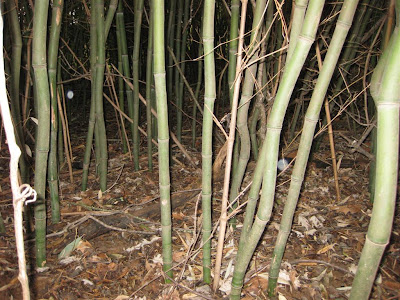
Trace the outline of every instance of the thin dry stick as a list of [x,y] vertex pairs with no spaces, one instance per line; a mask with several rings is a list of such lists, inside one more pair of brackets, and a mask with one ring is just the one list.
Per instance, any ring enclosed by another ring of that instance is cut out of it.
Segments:
[[[14,128],[12,123],[6,90],[6,84],[4,68],[4,64],[3,51],[0,51],[0,106],[2,119],[4,126],[10,154],[10,181],[13,197],[14,219],[14,226],[18,259],[19,271],[18,278],[21,284],[23,299],[28,300],[30,299],[29,283],[26,270],[26,266],[23,231],[23,219],[22,215],[23,211],[23,206],[26,199],[28,197],[33,193],[34,198],[33,201],[36,201],[35,191],[28,185],[19,186],[18,175],[18,163],[21,153],[21,151],[16,142],[15,137]],[[0,8],[0,34],[3,34],[3,21],[1,7]],[[0,49],[3,49],[3,39],[0,37]]]
[[70,153],[68,145],[68,140],[67,136],[69,135],[67,131],[67,127],[64,112],[63,114],[63,109],[59,93],[57,93],[57,99],[59,115],[60,116],[63,132],[63,138],[64,142],[65,154],[69,171],[70,179],[71,184],[73,181],[73,175],[71,158],[72,152]]
[[[337,166],[335,149],[333,136],[333,132],[331,118],[329,108],[329,103],[327,99],[325,99],[325,109],[328,127],[328,133],[330,145],[332,164],[334,176],[336,193],[336,200],[339,201],[341,200],[340,189],[339,185],[338,178]],[[319,68],[321,71],[322,67],[322,61],[319,47],[317,42],[316,45],[316,52],[318,63]]]
[[223,193],[221,208],[221,215],[219,220],[220,224],[220,228],[219,232],[217,250],[214,272],[213,290],[216,291],[219,285],[221,269],[222,258],[227,222],[228,221],[227,214],[228,200],[230,180],[231,168],[236,125],[237,112],[241,79],[242,75],[241,68],[243,49],[246,16],[247,4],[247,0],[242,0],[241,16],[239,37],[238,50],[236,73],[236,79],[234,87],[234,92],[232,101],[231,120],[229,131],[229,136],[227,142],[227,151],[225,171]]
[[61,91],[63,108],[64,118],[65,124],[65,128],[67,135],[69,153],[71,161],[72,161],[73,154],[72,153],[71,138],[70,140],[69,126],[67,114],[67,110],[65,98],[65,93],[63,84],[61,84],[60,87],[61,87]]

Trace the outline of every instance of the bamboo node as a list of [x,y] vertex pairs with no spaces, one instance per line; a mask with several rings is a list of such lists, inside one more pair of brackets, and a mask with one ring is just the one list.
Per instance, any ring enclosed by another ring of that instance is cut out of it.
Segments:
[[305,121],[307,121],[311,123],[315,123],[315,125],[318,121],[318,119],[313,119],[306,116],[304,117],[305,119]]
[[385,243],[379,243],[372,241],[369,237],[367,233],[366,238],[366,244],[367,242],[377,247],[382,248],[386,248],[387,244],[388,246],[389,241],[388,241]]
[[337,22],[337,26],[340,26],[348,30],[351,26],[353,24],[348,22],[342,21],[341,22],[340,18]]
[[308,44],[312,45],[314,43],[315,39],[316,38],[307,36],[300,34],[302,35],[299,35],[298,39],[303,41]]

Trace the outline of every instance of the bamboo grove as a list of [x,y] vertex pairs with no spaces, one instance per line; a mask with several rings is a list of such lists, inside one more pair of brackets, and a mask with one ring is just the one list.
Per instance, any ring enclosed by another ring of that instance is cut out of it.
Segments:
[[[400,1],[356,0],[331,1],[317,0],[234,0],[226,1],[204,0],[84,0],[80,1],[46,0],[1,0],[1,9],[4,22],[4,57],[7,88],[16,141],[21,151],[19,162],[20,183],[32,183],[37,194],[37,202],[25,208],[24,219],[28,235],[34,232],[36,265],[42,268],[46,263],[46,225],[61,221],[58,174],[61,165],[67,166],[72,181],[72,151],[68,123],[77,111],[85,114],[80,127],[86,137],[81,184],[83,192],[89,187],[99,190],[99,197],[112,185],[108,177],[108,151],[111,141],[106,134],[112,113],[119,127],[118,134],[121,152],[129,155],[136,171],[145,167],[153,171],[153,155],[158,157],[163,267],[167,283],[174,279],[170,166],[173,162],[171,152],[174,145],[185,154],[187,163],[194,164],[187,150],[201,152],[201,179],[202,237],[197,246],[202,249],[203,281],[218,290],[227,228],[241,230],[229,299],[240,299],[246,272],[274,212],[277,166],[283,139],[289,143],[297,140],[299,144],[270,267],[267,293],[271,298],[275,295],[279,273],[310,156],[318,149],[322,136],[338,119],[348,124],[349,130],[368,128],[375,137],[370,170],[372,215],[349,299],[368,299],[383,255],[390,239],[396,201],[398,162],[400,71]],[[215,203],[213,195],[213,164],[216,154],[216,143],[225,144],[226,157],[222,201]],[[243,185],[246,171],[253,160],[255,164],[250,188]],[[91,182],[91,173],[95,172],[96,180]],[[363,92],[353,92],[354,85]],[[139,159],[147,155],[146,163]],[[339,189],[335,200],[340,201]]]

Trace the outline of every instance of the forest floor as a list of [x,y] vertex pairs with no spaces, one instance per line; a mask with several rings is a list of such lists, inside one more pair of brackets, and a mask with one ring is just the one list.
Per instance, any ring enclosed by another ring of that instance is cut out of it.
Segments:
[[[71,183],[67,166],[63,167],[60,176],[61,213],[62,221],[58,224],[52,224],[49,210],[47,249],[47,262],[45,268],[33,269],[34,255],[34,242],[30,236],[26,244],[27,258],[30,263],[29,273],[33,299],[224,299],[229,292],[243,215],[238,215],[238,225],[236,229],[228,228],[221,274],[221,287],[215,294],[202,280],[202,252],[198,251],[201,220],[201,152],[188,147],[188,151],[198,166],[192,166],[174,145],[173,147],[174,162],[171,168],[173,238],[174,282],[166,285],[162,270],[157,154],[153,156],[154,171],[148,171],[145,144],[141,145],[140,171],[134,171],[132,162],[128,154],[121,155],[120,142],[112,139],[117,135],[113,131],[109,136],[109,172],[108,181],[109,191],[100,195],[93,165],[91,164],[88,189],[84,192],[80,190],[82,170],[76,162]],[[346,141],[336,131],[336,148],[339,158],[339,180],[341,199],[337,201],[332,169],[329,163],[329,143],[324,143],[307,168],[305,180],[281,268],[278,291],[280,299],[347,299],[363,245],[370,218],[372,206],[369,200],[368,185],[369,161],[360,154],[352,153]],[[275,203],[272,217],[259,244],[246,276],[242,299],[267,299],[266,292],[269,266],[290,181],[291,168],[278,177]],[[4,139],[1,147],[0,168],[2,175],[0,183],[0,209],[6,225],[6,234],[0,236],[0,299],[21,299],[15,243],[13,235],[12,203],[8,175],[8,152]],[[385,252],[373,290],[372,299],[400,299],[400,203],[398,200],[391,241]],[[213,222],[218,220],[222,195],[222,176],[215,176],[213,187]],[[85,135],[83,127],[82,132],[74,131],[73,154],[77,162],[83,157]],[[58,257],[64,248],[78,238],[82,238],[74,250],[63,258]],[[254,161],[248,167],[243,187],[250,183],[254,167]],[[190,145],[190,133],[183,134],[183,144]],[[212,239],[212,250],[216,249],[216,240]],[[201,139],[198,138],[197,149],[201,149]],[[246,201],[246,193],[240,201]]]

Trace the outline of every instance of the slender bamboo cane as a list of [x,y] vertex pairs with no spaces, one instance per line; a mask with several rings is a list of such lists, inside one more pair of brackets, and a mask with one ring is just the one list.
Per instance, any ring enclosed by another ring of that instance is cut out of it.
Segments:
[[299,196],[312,143],[315,129],[323,102],[340,54],[349,30],[351,26],[358,1],[350,0],[346,0],[343,4],[342,9],[337,24],[322,67],[306,114],[296,162],[294,166],[291,182],[283,214],[279,232],[273,255],[269,278],[268,292],[270,296],[274,295],[280,267],[287,239],[290,233],[293,217]]
[[[182,24],[183,12],[184,1],[188,0],[177,0],[177,18],[175,38],[174,53],[177,59],[180,59],[181,55],[181,44],[182,32],[183,28]],[[176,136],[181,143],[181,131],[182,113],[179,107],[177,107],[176,112],[177,123],[176,132]],[[177,68],[175,68],[174,79],[174,83],[175,93],[174,98],[176,103],[179,96],[179,88],[180,76],[179,72]]]
[[25,151],[24,134],[23,134],[21,118],[20,97],[19,98],[20,90],[20,74],[21,66],[22,42],[22,38],[18,15],[15,3],[15,0],[7,0],[6,3],[10,20],[12,38],[11,77],[10,99],[12,104],[11,111],[16,131],[16,141],[22,153],[19,159],[19,163],[22,183],[29,182],[29,168]]
[[104,34],[106,39],[108,37],[109,31],[111,27],[112,22],[114,18],[115,12],[117,8],[119,0],[111,0],[109,6],[108,5],[107,15],[105,21],[104,27],[105,32]]
[[235,167],[231,185],[229,199],[231,203],[235,200],[239,193],[239,191],[250,156],[251,144],[250,135],[248,125],[248,112],[254,89],[254,80],[257,76],[257,64],[252,62],[257,61],[258,55],[254,50],[254,46],[259,44],[260,37],[263,18],[266,5],[266,0],[257,0],[256,11],[255,9],[252,27],[252,31],[250,44],[251,46],[247,53],[254,53],[249,59],[249,66],[246,70],[244,76],[242,92],[237,115],[237,128],[240,139],[240,148],[238,162]]
[[[96,161],[99,167],[100,181],[100,189],[105,192],[107,183],[107,143],[104,120],[103,105],[103,87],[105,60],[105,46],[106,34],[110,29],[105,28],[104,19],[104,2],[96,1],[92,0],[92,7],[90,39],[91,59],[90,57],[91,73],[91,102],[88,131],[87,135],[83,166],[82,185],[82,190],[86,190],[91,150],[94,131],[96,136],[95,142],[96,156]],[[107,19],[111,18],[110,15],[114,16],[116,2],[113,0],[108,11]],[[100,6],[98,10],[95,6]],[[97,71],[101,71],[98,76]]]
[[[400,80],[400,31],[398,25],[399,19],[397,19],[397,23],[394,31],[388,46],[385,50],[373,74],[371,82],[371,93],[376,104],[377,112],[377,145],[375,191],[374,204],[371,218],[365,242],[360,259],[349,299],[354,300],[359,300],[368,299],[370,294],[381,259],[385,249],[389,242],[391,233],[395,209],[397,187],[398,167],[399,127],[400,86],[398,84]],[[396,14],[400,12],[399,1],[396,1]]]
[[57,224],[60,220],[58,180],[58,167],[57,153],[58,117],[57,90],[57,59],[61,26],[62,13],[64,1],[62,0],[55,0],[53,3],[50,34],[49,37],[48,60],[48,74],[50,87],[51,117],[50,148],[48,164],[48,183],[50,192],[52,216],[52,221]]
[[229,43],[229,55],[228,78],[230,102],[232,104],[233,95],[234,89],[234,82],[236,74],[236,66],[238,43],[239,18],[239,14],[240,0],[231,0],[231,15]]
[[[189,28],[191,19],[189,19],[189,8],[190,0],[184,0],[184,8],[183,12],[184,16],[183,20],[182,29],[183,31],[181,44],[180,61],[180,67],[183,74],[185,74],[185,69],[186,63],[185,63],[187,44],[187,40],[188,34],[190,30]],[[183,94],[184,82],[182,77],[179,78],[178,92],[176,96],[177,114],[177,136],[179,141],[181,141],[182,129],[182,120],[183,98],[184,100]]]
[[[124,73],[123,69],[122,56],[122,49],[121,34],[119,26],[117,20],[117,26],[116,35],[117,39],[118,57],[118,71],[122,74]],[[123,76],[118,76],[118,89],[119,107],[122,112],[124,112],[125,108],[124,81],[122,77]],[[128,145],[129,141],[125,137],[127,136],[125,128],[125,126],[121,126],[123,131],[122,136],[122,143],[123,153],[127,153],[128,151]],[[121,121],[121,125],[125,125],[125,121],[123,118]]]
[[203,281],[207,283],[211,283],[211,242],[210,238],[212,227],[211,211],[212,185],[212,138],[213,116],[213,112],[216,95],[215,70],[214,49],[214,26],[215,4],[215,0],[205,0],[204,5],[204,9],[202,35],[204,54],[204,76],[205,88],[204,99],[203,122],[202,147],[202,199],[203,221]]
[[150,15],[149,24],[148,43],[147,55],[146,78],[146,95],[147,103],[146,108],[147,130],[147,145],[148,163],[148,167],[151,172],[153,168],[152,155],[152,125],[151,102],[151,87],[153,83],[153,38],[154,16],[154,9],[150,4]]
[[295,1],[294,4],[294,9],[293,16],[291,20],[292,24],[289,40],[289,46],[287,52],[287,60],[289,60],[295,48],[296,44],[298,40],[304,19],[305,11],[307,7],[309,0],[301,0],[299,1]]
[[99,156],[97,161],[100,180],[100,189],[103,193],[107,188],[107,164],[108,160],[106,132],[105,125],[103,107],[103,87],[105,63],[105,40],[104,7],[104,0],[93,0],[94,13],[91,14],[94,19],[95,17],[97,42],[97,53],[96,51],[97,60],[95,66],[96,71],[95,86],[95,122],[96,134],[95,136],[99,152]]
[[296,82],[315,37],[324,4],[324,0],[311,0],[307,10],[303,25],[303,27],[293,54],[287,64],[269,117],[266,136],[263,146],[266,145],[268,150],[265,156],[266,166],[264,170],[263,187],[258,211],[254,223],[248,233],[244,238],[239,247],[234,273],[232,281],[231,299],[239,299],[243,283],[245,272],[261,236],[271,216],[275,191],[277,163],[280,134],[286,109]]
[[[123,74],[125,78],[131,78],[131,71],[129,63],[128,49],[127,42],[125,26],[124,14],[123,5],[123,1],[119,1],[116,16],[116,21],[118,29],[120,33],[121,43],[121,50],[123,69]],[[130,82],[125,80],[125,86],[128,110],[128,114],[131,119],[134,119],[134,107],[133,88],[129,84]],[[135,131],[134,124],[130,123],[131,134]]]
[[[252,116],[250,119],[250,127],[249,131],[251,143],[251,148],[254,158],[257,162],[258,157],[259,147],[257,139],[257,128],[258,120],[261,119],[263,134],[261,133],[262,136],[265,136],[266,122],[266,115],[265,108],[263,102],[265,98],[264,91],[263,81],[265,65],[265,58],[262,58],[258,64],[257,79],[257,83],[256,102],[254,106]],[[266,52],[266,45],[268,41],[268,38],[264,38],[261,43],[260,57],[264,56]],[[269,4],[268,3],[267,12],[269,8]]]
[[[170,0],[170,5],[169,9],[168,16],[167,44],[170,49],[173,49],[174,45],[175,33],[175,28],[176,8],[177,0]],[[168,59],[167,79],[168,83],[167,87],[168,95],[168,99],[172,99],[173,87],[173,73],[174,75],[173,68],[173,60],[171,54],[169,54]]]
[[161,214],[163,253],[163,269],[169,277],[172,277],[172,248],[171,213],[170,190],[169,159],[169,139],[168,114],[166,84],[165,61],[164,30],[164,0],[152,0],[154,12],[154,75],[157,104],[158,126],[159,168],[160,202],[161,206]]
[[239,38],[237,51],[236,74],[236,81],[235,82],[231,108],[231,119],[227,144],[227,153],[224,180],[223,196],[222,201],[220,221],[220,230],[218,240],[217,256],[216,257],[213,287],[214,291],[218,288],[219,283],[222,258],[223,247],[227,222],[227,209],[230,178],[232,159],[233,161],[233,151],[235,136],[236,120],[237,118],[239,94],[242,74],[241,67],[244,38],[245,25],[247,8],[247,0],[243,0],[242,3]]
[[133,84],[134,88],[133,93],[133,116],[130,117],[133,119],[133,130],[132,134],[133,140],[133,147],[134,167],[136,171],[139,170],[139,143],[140,145],[138,128],[139,124],[139,63],[141,28],[143,8],[143,0],[136,0],[135,3],[134,28],[134,40],[132,61],[133,79]]
[[96,61],[97,43],[96,28],[95,19],[92,12],[90,20],[90,60],[91,82],[91,101],[89,117],[89,123],[87,135],[86,140],[86,144],[83,162],[82,185],[81,190],[85,191],[87,187],[88,175],[89,167],[90,163],[90,159],[92,148],[94,132],[95,124],[95,85],[96,71],[95,67]]
[[[203,60],[199,58],[198,65],[198,70],[197,68],[198,73],[196,86],[195,95],[198,103],[199,101],[199,95],[202,82],[203,66]],[[195,147],[196,139],[196,127],[197,119],[196,121],[197,110],[197,106],[195,102],[193,102],[192,115],[192,147]],[[198,48],[198,57],[200,57],[201,56],[203,52],[203,48],[202,43],[199,43]]]
[[345,50],[341,59],[341,66],[343,69],[336,83],[334,91],[334,95],[340,91],[345,79],[345,77],[351,65],[351,62],[357,53],[357,49],[360,44],[360,41],[363,34],[364,33],[362,28],[366,28],[362,24],[366,24],[365,20],[370,17],[366,13],[368,4],[370,0],[363,0],[360,6],[359,11],[357,15],[357,20],[354,25],[350,34],[348,44]]
[[46,262],[46,205],[45,200],[46,186],[47,164],[49,148],[50,124],[50,104],[49,85],[47,71],[46,48],[47,26],[47,20],[49,4],[49,0],[40,0],[35,2],[35,10],[33,22],[32,62],[34,74],[34,96],[37,109],[37,116],[38,122],[36,140],[34,185],[37,193],[37,200],[35,204],[35,226],[36,248],[36,262],[37,266],[42,267]]

